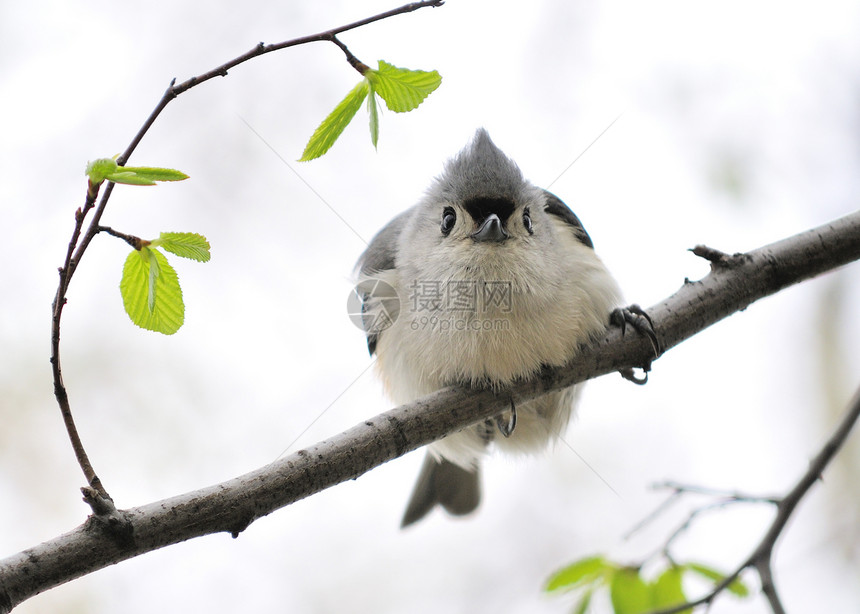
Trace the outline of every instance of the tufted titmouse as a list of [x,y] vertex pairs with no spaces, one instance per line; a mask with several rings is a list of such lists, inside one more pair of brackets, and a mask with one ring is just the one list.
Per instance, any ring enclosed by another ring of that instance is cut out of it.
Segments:
[[[656,354],[660,347],[646,314],[634,306],[620,311],[621,294],[616,283],[594,251],[592,242],[576,215],[554,195],[526,181],[516,164],[494,145],[485,129],[478,129],[471,143],[447,164],[419,203],[397,216],[376,235],[358,261],[364,327],[370,353],[378,355],[377,367],[391,400],[401,405],[449,385],[484,386],[501,391],[515,380],[535,375],[543,366],[560,366],[575,356],[579,347],[607,329],[610,319],[623,326],[628,321],[651,338]],[[544,449],[561,436],[570,419],[581,386],[572,386],[509,409],[494,420],[465,429],[431,444],[402,522],[404,527],[422,518],[437,504],[458,516],[475,510],[480,500],[478,461],[490,444],[505,452],[532,452]]]

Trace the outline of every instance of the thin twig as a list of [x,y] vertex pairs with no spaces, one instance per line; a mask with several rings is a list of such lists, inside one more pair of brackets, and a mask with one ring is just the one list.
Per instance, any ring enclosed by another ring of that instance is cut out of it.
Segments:
[[669,489],[679,494],[696,494],[734,500],[740,502],[777,504],[780,500],[777,496],[768,496],[754,495],[737,491],[720,489],[696,485],[683,484],[672,481],[667,481],[655,484],[651,488],[658,489]]
[[643,519],[639,521],[622,536],[625,541],[631,538],[664,514],[673,504],[680,500],[680,492],[676,491],[672,493],[652,511],[646,515]]
[[328,40],[329,40],[339,47],[345,53],[348,63],[362,75],[364,75],[369,69],[369,67],[352,54],[348,47],[333,34]]
[[80,236],[86,214],[91,209],[99,191],[89,186],[84,206],[76,211],[74,229],[68,248],[64,264],[59,270],[59,284],[52,308],[51,361],[54,385],[54,391],[71,444],[77,460],[89,485],[97,494],[105,499],[110,500],[87,455],[73,418],[67,392],[63,380],[59,353],[60,335],[60,321],[66,301],[66,292],[75,267],[75,247]]
[[653,612],[650,614],[676,614],[700,605],[709,604],[748,568],[755,569],[759,576],[763,592],[774,614],[785,614],[773,579],[772,564],[773,551],[776,544],[798,504],[815,483],[819,481],[823,472],[842,447],[860,417],[860,389],[857,390],[839,424],[819,452],[810,463],[808,468],[795,485],[784,497],[776,502],[777,512],[775,519],[751,555],[731,573],[706,594],[699,598],[673,607]]
[[[115,184],[108,182],[96,206],[99,188],[89,182],[85,204],[75,212],[75,224],[63,265],[59,270],[60,278],[52,309],[51,346],[51,359],[55,394],[74,453],[90,488],[85,498],[97,515],[100,510],[113,509],[110,497],[97,475],[87,455],[73,419],[68,393],[63,381],[60,356],[60,332],[63,309],[67,301],[67,290],[79,263],[94,237],[100,232],[107,232],[124,239],[139,250],[139,239],[114,231],[100,223]],[[209,71],[178,84],[174,78],[156,106],[125,150],[116,160],[119,165],[125,165],[132,154],[156,120],[171,101],[188,90],[217,76],[226,76],[230,69],[259,56],[283,49],[313,42],[327,41],[335,44],[344,52],[349,63],[360,72],[363,65],[335,35],[398,15],[412,12],[421,8],[441,6],[445,0],[424,0],[405,5],[352,23],[315,34],[269,45],[260,43],[249,51]],[[94,208],[94,212],[85,232],[83,230],[85,219]],[[104,500],[97,501],[92,491]],[[138,239],[137,246],[132,240]]]
[[142,239],[136,236],[123,233],[107,226],[98,226],[98,232],[105,232],[105,233],[123,240],[136,250],[140,250],[144,246],[148,246],[151,242]]
[[444,5],[444,0],[424,0],[405,5],[352,23],[315,34],[301,37],[287,41],[267,45],[261,42],[247,52],[200,75],[191,78],[177,85],[172,81],[159,102],[129,146],[117,160],[118,164],[124,165],[145,134],[170,101],[186,91],[213,78],[227,75],[230,69],[259,56],[291,47],[316,42],[332,42],[342,49],[350,62],[354,57],[340,41],[336,39],[335,35],[391,17],[412,12],[425,7],[438,7]]
[[686,518],[669,536],[663,545],[660,549],[661,554],[671,561],[675,560],[671,555],[673,545],[692,525],[701,515],[712,512],[724,509],[729,506],[740,503],[760,503],[764,500],[751,500],[728,498],[721,499],[697,508],[690,511]]
[[[671,490],[670,495],[652,511],[624,534],[623,539],[627,540],[660,517],[676,502],[685,494],[696,494],[722,498],[722,501],[710,504],[701,510],[725,506],[734,503],[762,503],[777,504],[780,500],[775,497],[766,497],[694,485],[686,485],[671,481],[652,484],[651,488],[655,490]],[[667,540],[672,541],[677,534],[682,532],[683,528],[689,524],[689,520]]]

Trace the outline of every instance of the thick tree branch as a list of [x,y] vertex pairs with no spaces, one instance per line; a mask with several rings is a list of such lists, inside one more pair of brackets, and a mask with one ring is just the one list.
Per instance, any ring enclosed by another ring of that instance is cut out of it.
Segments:
[[[653,356],[649,340],[613,329],[562,368],[544,370],[538,377],[517,384],[507,394],[496,396],[492,391],[447,388],[366,421],[337,436],[230,481],[139,507],[116,512],[106,517],[92,516],[82,525],[68,533],[0,561],[0,614],[5,613],[27,598],[65,582],[134,556],[207,534],[226,531],[236,536],[256,519],[338,483],[358,477],[377,466],[467,426],[493,416],[513,399],[518,403],[597,376],[648,363]],[[667,350],[723,318],[783,288],[860,259],[860,211],[830,223],[748,253],[722,258],[712,264],[712,272],[700,281],[687,282],[672,296],[648,310]],[[805,490],[785,497],[779,516],[787,518]]]

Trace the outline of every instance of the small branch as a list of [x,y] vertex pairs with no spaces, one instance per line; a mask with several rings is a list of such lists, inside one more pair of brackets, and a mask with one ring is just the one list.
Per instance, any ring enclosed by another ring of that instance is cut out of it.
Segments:
[[106,226],[98,226],[97,232],[104,232],[112,236],[122,239],[136,250],[140,250],[144,246],[150,244],[150,242],[143,240],[138,237],[120,232]]
[[[766,567],[768,571],[767,578],[762,576],[763,589],[767,589],[767,584],[773,585],[769,570],[773,550],[778,539],[799,503],[815,483],[819,481],[824,471],[844,444],[860,417],[860,389],[858,389],[841,421],[823,447],[810,463],[807,470],[794,487],[779,503],[777,515],[773,523],[748,562],[748,566],[754,566],[760,571]],[[774,614],[781,614],[783,611],[779,605],[779,609],[774,608]],[[779,600],[771,600],[772,606]]]
[[777,504],[781,499],[773,496],[767,496],[753,495],[736,491],[728,491],[702,486],[681,484],[677,482],[669,481],[653,485],[653,489],[670,489],[676,494],[696,494],[722,498],[740,502]]
[[365,64],[356,58],[350,51],[346,45],[335,36],[333,34],[329,40],[338,46],[344,53],[351,66],[363,76],[370,68]]
[[177,85],[172,81],[159,102],[129,146],[117,160],[118,164],[124,165],[145,134],[163,110],[172,100],[188,90],[213,78],[226,76],[231,69],[261,55],[304,44],[327,41],[335,43],[346,53],[348,61],[355,67],[353,60],[357,61],[345,46],[335,37],[338,34],[395,16],[412,12],[427,7],[441,7],[445,0],[424,0],[419,2],[415,2],[342,26],[330,29],[319,33],[269,45],[260,43],[247,52],[200,75],[192,77]]
[[742,257],[742,254],[736,254],[732,256],[721,251],[704,245],[698,245],[689,250],[695,255],[707,260],[714,266],[731,266],[731,263],[734,259]]
[[51,348],[51,362],[54,385],[54,393],[61,411],[61,415],[76,458],[90,487],[103,499],[110,501],[110,497],[98,477],[86,453],[73,418],[66,388],[63,381],[59,350],[60,338],[60,325],[63,309],[67,301],[66,292],[75,267],[74,253],[88,211],[92,209],[98,194],[98,189],[93,189],[91,185],[88,190],[84,206],[76,211],[74,228],[63,266],[59,270],[60,280],[52,307]]
[[649,513],[643,519],[639,521],[623,535],[623,540],[628,540],[652,523],[661,516],[675,503],[680,500],[681,493],[676,491],[672,493],[653,510]]
[[673,531],[669,536],[661,549],[662,554],[670,560],[674,560],[671,554],[672,547],[676,540],[687,531],[696,519],[703,514],[723,509],[731,505],[742,503],[761,503],[765,500],[754,500],[727,498],[724,498],[701,507],[695,509],[690,512],[684,522]]
[[[773,578],[772,563],[773,551],[777,542],[798,504],[820,478],[823,472],[844,444],[852,430],[860,418],[860,389],[858,389],[837,427],[819,452],[810,463],[808,468],[795,485],[783,498],[776,501],[777,513],[773,522],[751,555],[732,573],[725,578],[709,592],[696,600],[650,613],[654,614],[676,614],[700,605],[709,604],[749,567],[755,569],[761,581],[762,591],[770,606],[773,614],[785,614],[785,610],[781,603]],[[770,498],[762,501],[773,502]]]
[[680,500],[683,495],[693,494],[714,497],[719,499],[704,506],[692,510],[687,517],[669,536],[659,550],[644,560],[661,555],[673,562],[674,558],[671,554],[671,546],[691,525],[698,516],[706,512],[724,508],[730,505],[741,503],[749,503],[778,505],[780,499],[773,497],[765,497],[747,494],[734,491],[726,491],[705,487],[681,484],[676,482],[667,481],[662,483],[653,484],[652,489],[666,489],[672,491],[666,499],[624,534],[623,539],[627,540],[662,516],[671,506]]
[[773,578],[770,552],[768,555],[756,561],[754,566],[760,578],[763,593],[771,608],[773,614],[785,614],[785,610],[781,603]]
[[[89,486],[103,501],[97,501],[92,497],[84,497],[97,515],[112,501],[97,475],[86,453],[73,418],[67,390],[63,382],[60,355],[60,333],[62,314],[67,301],[67,290],[79,263],[94,237],[101,231],[123,239],[138,250],[143,243],[139,238],[114,231],[100,223],[115,184],[109,181],[96,206],[100,185],[88,182],[85,204],[75,212],[75,224],[63,265],[59,270],[60,278],[52,309],[51,342],[51,361],[55,395],[73,450]],[[178,85],[174,78],[156,106],[125,150],[116,160],[123,167],[143,138],[168,104],[182,93],[217,76],[226,76],[229,69],[264,54],[311,42],[328,41],[335,43],[346,53],[348,62],[358,70],[362,65],[336,37],[337,34],[397,15],[408,13],[427,7],[437,7],[443,5],[443,0],[422,0],[368,18],[316,34],[295,39],[272,45],[258,44],[251,50],[203,74],[189,79]],[[84,221],[92,209],[95,209],[86,231],[83,231]]]
[[652,487],[673,490],[668,498],[642,521],[629,531],[625,538],[628,538],[661,515],[671,504],[677,501],[685,494],[692,494],[703,495],[717,498],[717,500],[692,510],[687,517],[669,536],[663,545],[654,556],[659,553],[670,561],[675,561],[671,553],[673,543],[684,533],[685,533],[699,516],[705,513],[723,509],[730,505],[741,504],[767,504],[777,506],[781,499],[774,497],[764,497],[732,491],[732,492],[699,486],[685,485],[674,482],[665,482]]

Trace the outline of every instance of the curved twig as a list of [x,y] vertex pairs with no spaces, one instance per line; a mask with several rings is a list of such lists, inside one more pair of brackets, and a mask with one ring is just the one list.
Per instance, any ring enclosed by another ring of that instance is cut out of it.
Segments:
[[[76,269],[93,238],[101,231],[106,231],[108,227],[100,226],[101,219],[113,190],[114,184],[109,182],[96,206],[99,188],[89,183],[84,206],[76,211],[74,228],[63,266],[59,270],[60,278],[52,309],[51,358],[55,394],[75,455],[89,486],[85,493],[85,501],[90,504],[94,512],[113,509],[110,497],[97,475],[87,455],[74,421],[67,391],[63,381],[60,357],[60,332],[63,309],[67,301],[67,289]],[[125,150],[117,159],[118,165],[124,165],[153,124],[170,102],[183,93],[215,77],[227,75],[229,70],[256,57],[272,52],[313,42],[327,41],[336,44],[345,54],[348,62],[360,72],[361,63],[335,35],[378,21],[424,8],[441,6],[445,0],[421,0],[342,26],[314,34],[270,45],[260,43],[249,51],[202,74],[188,79],[178,85],[173,79],[154,109]],[[85,232],[84,220],[94,208],[94,212]]]

